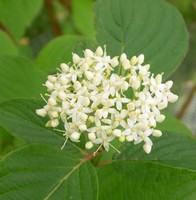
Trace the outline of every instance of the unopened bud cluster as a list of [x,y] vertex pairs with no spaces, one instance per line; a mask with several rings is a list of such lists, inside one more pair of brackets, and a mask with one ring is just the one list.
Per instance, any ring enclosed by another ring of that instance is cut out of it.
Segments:
[[160,111],[168,106],[168,102],[174,102],[178,99],[177,95],[173,94],[170,90],[174,82],[168,81],[162,84],[162,74],[154,75],[149,71],[150,65],[143,65],[144,59],[144,55],[135,56],[129,59],[125,53],[117,57],[112,58],[106,54],[106,49],[98,47],[94,53],[88,49],[84,50],[84,58],[73,53],[73,63],[68,65],[63,62],[60,66],[60,72],[54,75],[49,75],[48,79],[44,85],[47,87],[47,94],[48,98],[44,107],[36,110],[37,114],[43,117],[48,115],[50,119],[45,126],[56,128],[62,120],[64,127],[64,134],[66,142],[69,139],[74,142],[79,142],[82,134],[84,134],[87,140],[85,146],[87,149],[91,149],[94,145],[98,145],[108,151],[112,140],[117,139],[122,142],[127,141],[136,144],[143,142],[143,148],[146,153],[150,153],[153,144],[150,138],[151,135],[158,137],[162,135],[161,131],[156,129],[156,125],[164,120],[165,116]]

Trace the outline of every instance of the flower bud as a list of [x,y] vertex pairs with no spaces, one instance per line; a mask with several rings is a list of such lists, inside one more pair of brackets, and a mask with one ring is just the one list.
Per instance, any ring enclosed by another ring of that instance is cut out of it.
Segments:
[[84,122],[88,119],[88,115],[84,113],[80,113],[78,116],[80,120],[82,120]]
[[53,83],[54,82],[58,79],[54,76],[53,75],[49,75],[48,78],[49,81]]
[[131,65],[135,65],[136,64],[138,60],[136,56],[133,56],[130,61],[131,63]]
[[89,116],[89,122],[94,123],[95,121],[95,117],[93,116]]
[[87,57],[93,57],[94,53],[89,49],[86,49],[84,52],[84,56]]
[[52,111],[52,113],[51,111],[49,115],[53,118],[57,118],[58,116],[59,115],[57,111]]
[[81,67],[81,69],[85,72],[89,69],[89,65],[87,63],[83,63]]
[[89,71],[85,71],[86,78],[89,80],[91,80],[94,76],[94,74],[93,73]]
[[120,57],[120,61],[122,62],[127,59],[127,56],[124,52]]
[[86,142],[85,147],[87,149],[91,149],[93,147],[93,143],[91,141],[87,141],[89,142]]
[[167,81],[166,84],[165,82],[167,90],[169,90],[173,85],[173,81],[169,80],[171,81]]
[[58,98],[61,100],[65,100],[67,96],[65,92],[64,91],[60,91],[58,94]]
[[59,79],[59,80],[62,85],[66,85],[69,81],[68,80],[65,76],[62,75]]
[[127,59],[126,59],[122,61],[122,65],[125,70],[129,69],[131,65],[130,64],[129,60]]
[[80,82],[78,81],[76,81],[73,86],[76,91],[79,90],[82,86]]
[[66,73],[69,71],[69,66],[67,64],[63,63],[60,65],[60,66],[63,72]]
[[87,126],[84,124],[80,124],[82,125],[78,125],[80,126],[78,127],[80,131],[86,131],[87,130]]
[[144,55],[142,54],[140,54],[137,59],[138,59],[138,64],[142,64],[144,61]]
[[48,105],[51,106],[55,106],[57,104],[56,100],[52,97],[51,96],[48,100]]
[[76,63],[76,65],[80,63],[82,59],[76,54],[74,52],[72,55],[72,59],[74,63],[75,65]]
[[160,122],[164,121],[165,117],[165,116],[161,114],[156,116],[156,121],[160,123]]
[[158,137],[162,136],[162,132],[159,130],[153,130],[152,136],[153,135],[154,137]]
[[96,139],[96,136],[94,132],[90,132],[88,135],[88,139],[92,141]]
[[99,46],[96,50],[95,54],[98,56],[103,56],[103,49]]
[[43,109],[36,109],[36,114],[42,117],[45,117],[47,113],[46,110],[42,108]]
[[53,90],[54,89],[54,85],[55,84],[51,83],[48,79],[45,84],[45,86],[46,86],[48,90]]
[[79,133],[75,131],[76,132],[74,132],[70,135],[70,139],[73,141],[78,141],[80,137],[80,134]]
[[111,63],[112,67],[114,67],[118,66],[119,63],[118,58],[117,56],[115,57],[114,58],[110,60],[110,65]]
[[151,145],[147,143],[143,145],[144,152],[145,151],[148,155],[151,151],[152,147],[152,145]]
[[50,126],[54,128],[58,126],[59,124],[59,120],[57,119],[52,119],[50,122]]
[[125,136],[121,136],[120,138],[119,136],[119,141],[122,142],[126,141],[125,140]]
[[126,135],[126,140],[129,142],[133,141],[133,136],[132,135],[128,135],[127,137]]
[[176,102],[178,98],[178,96],[170,92],[168,96],[168,101],[172,103]]

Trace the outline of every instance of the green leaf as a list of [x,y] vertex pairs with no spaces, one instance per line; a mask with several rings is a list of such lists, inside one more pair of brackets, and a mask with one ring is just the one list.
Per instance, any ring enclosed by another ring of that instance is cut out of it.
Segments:
[[39,68],[42,69],[48,73],[50,73],[54,71],[59,67],[61,63],[66,62],[70,62],[72,57],[72,53],[73,49],[77,42],[81,40],[83,38],[82,37],[71,35],[67,36],[62,36],[55,39],[54,39],[45,46],[41,51],[38,56],[36,60],[36,62]]
[[15,56],[1,56],[0,59],[0,70],[1,74],[0,85],[0,102],[2,102],[9,99],[19,97],[38,97],[41,91],[43,91],[43,87],[42,85],[45,78],[45,75],[38,69],[34,66],[33,62],[27,59],[21,57]]
[[0,48],[0,55],[17,55],[17,49],[13,42],[11,40],[8,36],[7,34],[0,30],[0,45],[1,43]]
[[145,55],[145,63],[149,63],[151,66],[151,71],[156,74],[159,73],[164,72],[164,78],[167,78],[177,67],[185,56],[187,49],[187,31],[182,17],[178,11],[174,7],[162,0],[117,0],[116,1],[110,0],[99,0],[95,7],[96,18],[95,19],[95,26],[97,33],[97,40],[100,45],[107,45],[107,51],[113,55],[120,55],[123,51],[130,57],[134,55],[138,55],[142,53]]
[[126,143],[125,145],[121,146],[120,150],[121,154],[117,154],[113,157],[116,159],[120,159],[141,160],[149,160],[167,164],[176,167],[193,169],[196,170],[196,139],[183,134],[176,133],[172,132],[164,132],[162,137],[160,138],[152,138],[153,143],[153,147],[151,152],[150,154],[146,154],[143,150],[142,145],[144,144],[139,144],[135,145],[132,143]]
[[[1,126],[5,129],[12,135],[27,142],[28,143],[34,143],[49,144],[55,146],[56,146],[60,149],[62,146],[65,140],[65,138],[60,135],[56,133],[51,129],[45,127],[46,120],[37,115],[35,111],[39,108],[43,107],[43,102],[38,101],[29,99],[17,99],[9,101],[0,104],[0,126]],[[83,152],[83,151],[70,142],[70,144],[68,141],[64,148],[68,150],[73,152],[75,154],[79,152]]]
[[93,0],[72,0],[71,3],[72,3],[73,13],[73,19],[76,26],[80,32],[86,36],[93,38],[94,38],[95,34],[95,31],[93,25],[93,12],[92,8],[93,4]]
[[29,143],[39,143],[50,144],[55,145],[61,147],[64,141],[64,138],[59,136],[50,129],[46,129],[45,126],[46,121],[42,118],[36,115],[36,109],[43,107],[43,103],[39,101],[27,99],[26,100],[20,99],[16,99],[6,102],[2,103],[0,106],[0,125],[6,129],[10,134],[25,141]]
[[110,199],[115,200],[127,199],[142,200],[166,200],[191,200],[196,199],[196,171],[193,171],[185,169],[177,169],[167,166],[156,163],[140,161],[118,161],[103,167],[98,168],[99,188],[99,200],[106,200]]
[[42,0],[36,0],[32,1],[26,0],[3,0],[5,1],[0,1],[0,22],[4,24],[4,25],[11,33],[17,40],[24,34],[26,28],[30,25],[32,21],[37,15],[40,12],[43,2]]
[[94,168],[85,158],[81,159],[81,155],[77,156],[67,151],[58,149],[47,145],[31,145],[12,153],[5,157],[0,163],[0,199],[7,200],[19,200],[23,199],[27,200],[64,200],[68,199],[95,200],[97,199],[98,185],[96,172]]
[[182,122],[174,117],[168,114],[164,113],[163,113],[166,117],[164,121],[162,123],[158,123],[157,125],[157,129],[161,130],[162,131],[170,131],[178,133],[181,133],[191,136],[193,135],[189,128]]

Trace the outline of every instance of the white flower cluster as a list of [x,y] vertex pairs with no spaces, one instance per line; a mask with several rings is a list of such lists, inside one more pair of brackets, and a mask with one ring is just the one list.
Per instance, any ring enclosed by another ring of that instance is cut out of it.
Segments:
[[49,75],[45,85],[47,89],[49,97],[44,107],[36,110],[37,114],[43,117],[48,115],[50,119],[45,126],[56,128],[62,120],[65,130],[63,131],[66,138],[65,143],[69,139],[74,142],[79,142],[82,133],[86,138],[85,149],[90,149],[95,145],[99,145],[98,150],[103,146],[107,152],[112,145],[111,141],[117,138],[122,142],[127,141],[136,144],[143,142],[143,148],[146,153],[150,153],[153,144],[150,138],[151,135],[158,137],[162,135],[161,131],[156,129],[157,122],[162,122],[165,116],[159,111],[167,107],[168,102],[174,102],[179,98],[169,90],[173,84],[172,80],[162,84],[162,74],[154,75],[149,72],[150,65],[143,65],[144,59],[144,55],[134,56],[129,60],[124,52],[120,57],[116,57],[112,58],[106,54],[106,49],[99,47],[93,52],[87,48],[84,52],[84,57],[80,57],[73,53],[73,64],[68,65],[62,62],[60,72],[54,75]]

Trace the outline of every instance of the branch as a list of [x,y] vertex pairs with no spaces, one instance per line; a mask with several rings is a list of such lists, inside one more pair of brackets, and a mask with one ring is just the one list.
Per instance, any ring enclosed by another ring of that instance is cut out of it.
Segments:
[[52,27],[53,32],[55,36],[58,36],[62,34],[61,28],[56,17],[53,5],[52,4],[52,0],[45,0],[45,5],[48,12],[48,14]]
[[185,113],[191,102],[193,97],[196,90],[196,83],[191,90],[184,103],[180,111],[179,112],[176,117],[179,119],[182,119]]
[[71,1],[69,0],[59,0],[59,2],[70,12],[68,13],[72,13],[72,8]]
[[17,45],[18,44],[16,40],[8,29],[1,23],[0,24],[0,29],[6,33],[10,38],[15,45]]

